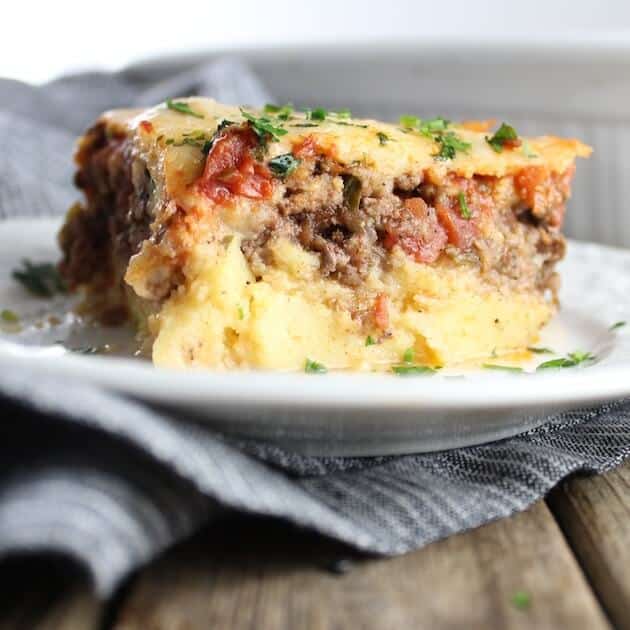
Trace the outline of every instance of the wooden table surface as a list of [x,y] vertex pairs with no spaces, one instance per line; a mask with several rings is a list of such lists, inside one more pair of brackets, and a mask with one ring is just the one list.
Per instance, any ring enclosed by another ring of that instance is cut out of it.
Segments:
[[352,553],[348,548],[276,521],[234,516],[218,521],[133,576],[108,606],[99,603],[87,588],[85,576],[62,560],[47,558],[17,558],[0,563],[0,629],[57,630],[111,628],[118,630],[299,629],[496,629],[555,628],[575,630],[630,629],[630,463],[601,477],[574,477],[525,512],[394,559],[373,559]]

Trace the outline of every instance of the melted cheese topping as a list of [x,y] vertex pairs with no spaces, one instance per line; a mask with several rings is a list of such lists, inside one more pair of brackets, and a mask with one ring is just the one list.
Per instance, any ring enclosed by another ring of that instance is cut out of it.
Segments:
[[[435,155],[439,150],[438,143],[416,131],[403,130],[400,126],[368,119],[339,119],[330,114],[324,122],[307,121],[303,113],[294,113],[288,121],[277,120],[273,115],[247,108],[248,112],[256,116],[266,116],[288,132],[277,141],[269,143],[269,157],[290,152],[294,146],[310,136],[333,157],[342,164],[361,163],[377,170],[384,175],[398,176],[430,169],[439,175],[449,171],[470,179],[474,174],[500,177],[513,173],[527,166],[542,165],[557,173],[565,171],[576,157],[587,157],[591,152],[591,148],[577,140],[546,136],[523,139],[525,148],[505,149],[500,153],[495,152],[485,139],[489,132],[473,130],[470,122],[464,126],[453,124],[447,128],[472,145],[470,151],[457,151],[455,159],[443,161],[436,160]],[[171,169],[198,174],[199,169],[190,169],[191,147],[180,147],[165,143],[172,140],[176,143],[190,134],[203,131],[210,138],[223,119],[242,124],[245,120],[239,108],[220,104],[208,98],[176,99],[185,103],[202,118],[172,110],[163,105],[144,110],[116,110],[105,114],[102,119],[112,128],[137,137],[137,142],[143,152],[151,152],[156,143],[162,148]],[[389,140],[383,145],[379,140],[379,133],[386,135]],[[196,150],[196,161],[203,159]]]

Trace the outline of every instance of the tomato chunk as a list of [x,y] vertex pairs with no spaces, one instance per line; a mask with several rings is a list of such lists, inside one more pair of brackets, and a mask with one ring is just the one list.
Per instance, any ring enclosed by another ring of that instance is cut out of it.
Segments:
[[439,223],[434,209],[429,207],[422,198],[412,198],[404,200],[404,207],[407,212],[400,221],[394,222],[387,226],[383,244],[386,249],[391,249],[397,244],[409,255],[418,262],[425,263],[432,263],[437,259],[447,243],[447,235],[444,229]]
[[376,326],[381,330],[385,331],[389,326],[389,306],[388,297],[384,294],[379,294],[375,300],[373,313]]
[[218,202],[224,202],[235,196],[241,196],[254,199],[266,199],[270,197],[273,191],[272,176],[269,170],[263,165],[253,159],[252,150],[257,146],[258,140],[256,135],[250,128],[236,127],[231,127],[215,140],[206,160],[204,171],[199,181],[199,185],[206,195]]
[[150,121],[146,120],[142,120],[139,123],[139,127],[145,132],[150,134],[153,130],[153,125]]
[[535,211],[540,206],[545,206],[545,192],[544,187],[550,176],[549,170],[544,166],[529,166],[521,170],[515,177],[515,184],[517,191],[522,200],[531,208]]
[[476,224],[473,219],[466,219],[461,216],[461,210],[459,206],[455,207],[440,204],[436,204],[436,210],[439,221],[446,233],[449,243],[462,250],[469,249],[478,233]]

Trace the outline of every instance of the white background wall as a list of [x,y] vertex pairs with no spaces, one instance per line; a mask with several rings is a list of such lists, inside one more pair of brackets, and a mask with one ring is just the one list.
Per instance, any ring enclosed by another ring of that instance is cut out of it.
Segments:
[[380,39],[443,37],[472,37],[480,40],[502,38],[562,38],[568,33],[582,33],[584,37],[630,40],[630,2],[625,0],[532,0],[515,2],[506,0],[292,0],[123,0],[78,1],[74,0],[3,0],[0,21],[0,76],[40,82],[70,70],[93,68],[113,69],[138,59],[166,53],[282,43],[357,41]]

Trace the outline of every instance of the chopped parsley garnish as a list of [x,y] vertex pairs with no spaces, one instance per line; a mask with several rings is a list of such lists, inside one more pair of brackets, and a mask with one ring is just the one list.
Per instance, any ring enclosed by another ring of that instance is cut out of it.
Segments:
[[404,351],[402,359],[404,363],[412,363],[414,359],[415,353],[415,352],[414,348],[410,347]]
[[396,365],[392,367],[392,372],[397,375],[402,376],[412,376],[423,375],[427,376],[432,375],[436,373],[435,369],[427,366],[415,365]]
[[511,126],[503,122],[495,134],[491,137],[486,136],[486,140],[495,152],[501,153],[504,147],[513,148],[517,146],[520,146],[521,142],[515,129]]
[[459,192],[458,197],[460,212],[461,217],[467,220],[472,219],[472,214],[467,204],[465,196],[463,192]]
[[482,366],[484,369],[502,371],[506,371],[510,372],[519,373],[523,372],[523,368],[516,366],[509,366],[505,365],[484,363]]
[[423,135],[427,135],[439,132],[446,130],[450,123],[451,122],[441,117],[437,117],[435,118],[422,121],[420,125],[419,130]]
[[[346,108],[336,111],[329,111],[322,107],[318,107],[305,110],[306,119],[309,120],[322,122],[323,121],[328,120],[337,124],[351,124],[349,123],[343,123],[338,120],[330,120],[331,117],[339,119],[349,119],[351,116],[351,111]],[[363,125],[355,125],[359,127]]]
[[22,260],[22,268],[13,270],[12,277],[19,282],[29,291],[35,295],[48,298],[58,293],[65,293],[67,288],[55,265],[48,263],[32,263],[29,259]]
[[545,347],[529,347],[526,349],[530,352],[537,354],[554,354],[554,352],[552,349]]
[[380,145],[386,145],[391,139],[387,134],[379,130],[376,134],[377,137]]
[[11,324],[15,324],[19,322],[19,317],[14,311],[7,309],[3,309],[0,313],[0,318],[5,322]]
[[328,113],[327,109],[320,107],[318,107],[311,110],[307,110],[306,113],[308,119],[312,120],[323,121],[327,119]]
[[323,374],[327,373],[327,368],[322,364],[318,362],[311,360],[307,358],[305,361],[305,365],[304,370],[307,373]]
[[274,126],[273,121],[266,117],[257,117],[241,109],[242,116],[251,124],[252,128],[262,143],[266,142],[269,137],[274,141],[278,140],[280,136],[287,134],[287,130],[277,126]]
[[343,193],[344,206],[353,213],[358,211],[360,203],[362,186],[361,181],[356,176],[350,175],[345,179]]
[[457,151],[461,151],[466,153],[472,148],[472,144],[463,140],[453,132],[449,131],[450,132],[440,133],[434,136],[435,141],[439,143],[440,147],[439,151],[433,156],[439,160],[449,160],[455,158]]
[[351,126],[359,128],[364,128],[366,129],[370,126],[366,124],[353,123],[341,120],[332,120],[328,121],[330,122],[337,125],[346,126]]
[[377,342],[376,341],[371,335],[366,336],[365,345],[367,347],[369,346],[376,345]]
[[196,147],[200,149],[205,156],[209,153],[215,141],[226,127],[234,124],[234,122],[224,118],[218,125],[212,137],[208,137],[205,131],[200,130],[183,133],[181,139],[169,138],[165,140],[165,144],[178,147],[186,145]]
[[351,110],[347,108],[345,108],[335,112],[331,112],[331,114],[339,118],[346,119],[351,117],[352,115]]
[[271,104],[266,104],[264,108],[264,113],[270,113],[274,114],[281,120],[288,120],[293,112],[294,110],[293,106],[289,103],[282,106]]
[[238,305],[237,310],[238,316],[240,320],[243,320],[244,318],[244,310],[242,306],[240,305]]
[[430,138],[434,134],[445,131],[451,122],[439,116],[432,119],[428,119],[424,120],[415,116],[407,115],[400,116],[400,125],[404,128],[410,130],[417,130],[423,135]]
[[166,104],[168,109],[184,114],[190,115],[199,118],[204,118],[204,115],[194,111],[190,107],[187,103],[179,101],[174,101],[170,99],[167,99]]
[[404,130],[413,130],[417,131],[424,136],[437,142],[440,146],[439,151],[432,156],[439,160],[448,160],[453,159],[456,155],[457,151],[467,152],[472,148],[472,144],[465,141],[452,131],[446,131],[451,122],[442,117],[438,117],[424,120],[415,116],[405,115],[400,117],[400,123]]
[[421,119],[415,116],[409,115],[402,115],[399,120],[401,126],[407,129],[418,129],[421,123]]
[[619,321],[610,326],[609,330],[612,331],[616,330],[622,327],[626,326],[627,322],[625,321]]
[[268,165],[271,171],[278,176],[285,177],[292,173],[297,168],[301,161],[295,157],[290,153],[285,154],[279,155],[269,160]]
[[524,591],[518,591],[513,594],[511,601],[513,606],[519,610],[527,610],[531,605],[531,596],[528,592]]
[[596,360],[596,356],[589,352],[584,352],[579,350],[568,354],[568,356],[550,360],[538,365],[537,370],[564,368],[575,367],[582,364],[592,362]]

